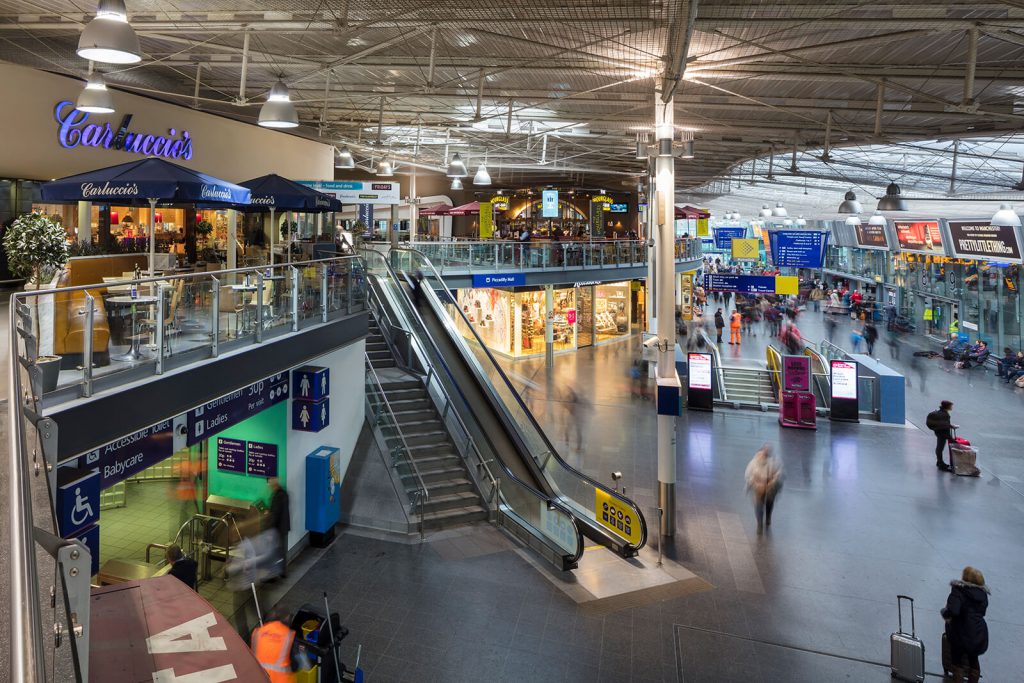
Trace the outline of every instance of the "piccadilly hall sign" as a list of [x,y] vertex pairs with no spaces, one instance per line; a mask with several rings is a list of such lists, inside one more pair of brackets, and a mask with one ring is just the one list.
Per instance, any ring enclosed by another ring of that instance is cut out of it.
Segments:
[[80,147],[99,147],[139,154],[174,159],[190,160],[193,156],[192,139],[188,131],[184,130],[179,132],[171,127],[166,135],[153,135],[129,130],[132,118],[131,114],[124,115],[116,131],[109,123],[98,124],[88,123],[91,114],[77,110],[71,101],[60,101],[54,109],[54,117],[58,125],[58,140],[62,147],[69,149]]

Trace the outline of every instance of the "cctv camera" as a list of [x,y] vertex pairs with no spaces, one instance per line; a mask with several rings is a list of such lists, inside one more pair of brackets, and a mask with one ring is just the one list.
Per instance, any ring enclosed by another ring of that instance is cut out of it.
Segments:
[[615,471],[611,473],[611,477],[613,481],[617,481],[621,479],[623,474],[619,471]]
[[649,348],[654,348],[658,346],[661,340],[657,337],[651,337],[643,342],[644,347]]

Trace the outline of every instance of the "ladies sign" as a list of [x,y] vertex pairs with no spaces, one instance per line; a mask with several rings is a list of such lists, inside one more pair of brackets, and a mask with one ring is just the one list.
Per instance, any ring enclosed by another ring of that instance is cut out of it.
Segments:
[[190,160],[193,156],[192,139],[187,130],[177,131],[173,128],[169,129],[166,135],[155,135],[129,131],[132,114],[124,115],[119,126],[115,131],[108,123],[99,124],[89,123],[90,114],[77,110],[71,101],[60,101],[54,109],[54,117],[58,125],[58,140],[62,147],[70,150],[79,147],[100,147],[133,153],[170,159]]

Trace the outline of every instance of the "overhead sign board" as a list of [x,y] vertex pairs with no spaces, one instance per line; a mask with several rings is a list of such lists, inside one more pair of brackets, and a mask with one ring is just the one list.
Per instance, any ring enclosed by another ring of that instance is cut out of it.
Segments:
[[781,268],[785,267],[818,269],[822,267],[830,233],[816,230],[773,230],[768,232],[768,240],[772,262],[776,266]]
[[889,248],[884,225],[872,225],[868,223],[862,223],[854,226],[857,245],[862,248],[888,250]]
[[704,286],[707,291],[726,291],[747,294],[769,294],[794,295],[798,294],[798,278],[794,276],[759,276],[724,274],[704,274]]
[[715,230],[715,247],[719,249],[727,250],[731,249],[731,244],[733,239],[738,239],[746,237],[746,227],[717,227]]
[[757,261],[759,258],[759,239],[742,238],[744,239],[733,238],[731,242],[732,259],[737,260],[742,260]]
[[288,398],[288,373],[279,373],[195,408],[187,413],[187,445],[190,446],[232,426],[269,407]]
[[472,277],[472,287],[477,288],[501,287],[524,286],[526,283],[525,273],[506,273],[504,274],[474,274]]
[[955,256],[962,258],[1019,262],[1021,261],[1021,252],[1016,229],[1009,226],[996,226],[985,220],[951,220],[947,222],[950,231],[952,251]]
[[364,181],[296,181],[301,184],[333,196],[344,203],[351,204],[369,203],[376,204],[401,204],[400,191],[400,184],[396,182]]
[[900,252],[907,252],[941,256],[945,254],[939,220],[894,220],[893,223]]
[[173,425],[177,419],[164,421],[158,424],[130,434],[87,453],[77,459],[77,468],[98,468],[100,476],[100,488],[105,489],[171,456],[177,447],[185,446],[181,443],[175,444]]
[[544,190],[542,193],[542,217],[549,218],[557,218],[559,214],[558,190]]

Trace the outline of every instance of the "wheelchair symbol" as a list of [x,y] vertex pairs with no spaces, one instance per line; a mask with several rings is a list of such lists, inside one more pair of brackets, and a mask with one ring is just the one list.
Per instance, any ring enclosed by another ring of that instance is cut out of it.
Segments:
[[81,488],[76,487],[74,492],[75,494],[75,505],[71,511],[71,520],[74,526],[79,526],[92,517],[94,513],[90,503],[87,498],[80,495]]

